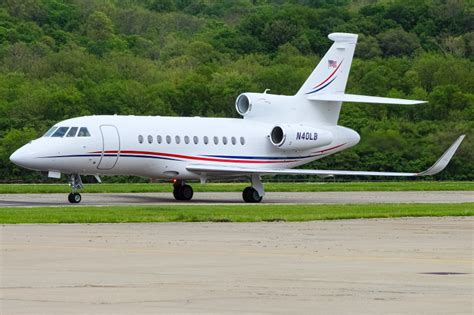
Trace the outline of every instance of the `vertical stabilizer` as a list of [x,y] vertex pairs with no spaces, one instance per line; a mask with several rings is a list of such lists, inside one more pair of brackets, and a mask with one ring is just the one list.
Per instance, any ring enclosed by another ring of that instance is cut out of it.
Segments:
[[358,36],[356,34],[344,33],[333,33],[328,36],[330,40],[334,41],[334,43],[297,93],[296,95],[331,94],[336,93],[344,93],[348,78],[349,73]]

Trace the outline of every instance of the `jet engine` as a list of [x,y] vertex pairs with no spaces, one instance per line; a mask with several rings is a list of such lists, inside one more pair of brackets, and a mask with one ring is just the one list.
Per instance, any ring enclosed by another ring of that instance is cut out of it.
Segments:
[[292,110],[291,102],[291,97],[287,96],[267,94],[268,93],[243,93],[238,96],[236,100],[235,105],[237,112],[246,119],[258,119],[259,121],[270,120],[274,121],[279,117],[288,117],[288,110]]
[[271,143],[275,146],[283,150],[305,150],[329,145],[333,140],[333,134],[327,130],[319,129],[301,124],[282,124],[274,127],[271,131],[269,137]]
[[249,112],[251,111],[252,107],[252,100],[249,95],[243,94],[242,94],[238,96],[238,97],[235,104],[237,112],[242,116],[244,116]]

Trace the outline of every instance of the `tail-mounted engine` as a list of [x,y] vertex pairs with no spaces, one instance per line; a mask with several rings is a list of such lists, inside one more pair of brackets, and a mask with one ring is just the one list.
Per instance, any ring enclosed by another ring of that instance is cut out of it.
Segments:
[[271,143],[282,150],[305,150],[329,145],[333,141],[333,137],[332,133],[328,131],[307,126],[300,124],[281,124],[273,127],[269,136]]
[[292,106],[291,97],[289,96],[276,95],[263,93],[243,93],[237,97],[235,104],[236,110],[238,113],[246,119],[257,119],[261,121],[270,120],[275,121],[279,117],[287,117]]
[[242,116],[244,116],[251,111],[252,107],[252,100],[249,96],[245,94],[242,94],[238,96],[238,97],[235,104],[237,112]]

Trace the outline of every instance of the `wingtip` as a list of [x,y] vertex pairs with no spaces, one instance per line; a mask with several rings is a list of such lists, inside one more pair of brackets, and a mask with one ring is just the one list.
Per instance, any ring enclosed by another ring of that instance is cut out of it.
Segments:
[[422,176],[433,175],[437,174],[445,169],[456,152],[464,139],[466,134],[462,134],[464,135],[459,136],[456,140],[432,166],[428,169],[423,172],[419,173],[418,176]]

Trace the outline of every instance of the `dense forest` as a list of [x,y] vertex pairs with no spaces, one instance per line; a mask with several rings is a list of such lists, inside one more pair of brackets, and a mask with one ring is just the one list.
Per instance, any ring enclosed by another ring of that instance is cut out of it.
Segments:
[[347,89],[347,93],[428,100],[427,104],[415,106],[396,106],[356,104],[344,104],[339,123],[358,131],[362,138],[359,145],[347,151],[313,163],[307,167],[321,168],[384,171],[417,171],[428,167],[461,133],[468,136],[447,170],[435,178],[440,179],[474,180],[474,73],[474,6],[472,1],[452,0],[423,1],[419,0],[382,1],[368,0],[351,1],[345,0],[108,0],[0,0],[0,180],[41,180],[40,174],[18,168],[9,162],[8,157],[16,148],[41,135],[57,121],[76,116],[94,114],[170,115],[237,117],[233,103],[240,92],[251,91],[262,92],[268,88],[275,94],[294,94],[332,43],[326,36],[332,32],[348,32],[360,34]]

